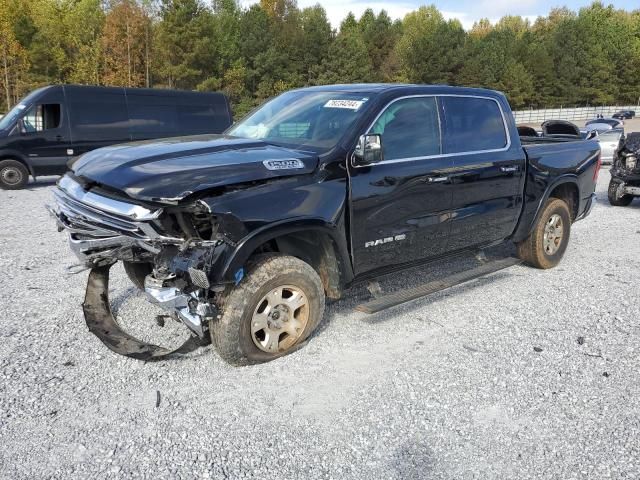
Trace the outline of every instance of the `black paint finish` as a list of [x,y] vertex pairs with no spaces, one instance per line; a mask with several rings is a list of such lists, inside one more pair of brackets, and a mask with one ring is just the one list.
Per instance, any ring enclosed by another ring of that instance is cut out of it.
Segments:
[[[101,149],[86,155],[74,165],[75,176],[142,202],[168,203],[188,206],[198,199],[206,202],[229,241],[216,248],[211,275],[213,282],[229,282],[259,245],[285,234],[303,232],[329,236],[340,262],[341,279],[344,283],[461,249],[486,245],[508,239],[521,240],[527,236],[544,202],[558,186],[571,185],[578,192],[577,219],[587,214],[592,203],[599,149],[596,141],[556,142],[522,146],[508,103],[503,94],[487,90],[437,86],[387,85],[314,86],[311,90],[362,92],[369,100],[359,113],[359,119],[346,131],[336,147],[329,152],[317,154],[251,140],[220,136],[196,137],[149,142]],[[358,167],[353,155],[359,136],[366,133],[376,118],[391,101],[408,96],[434,96],[438,98],[444,149],[441,154]],[[479,96],[498,103],[503,114],[508,137],[504,148],[481,152],[446,152],[446,145],[461,144],[450,140],[441,100],[443,96]],[[261,162],[271,159],[298,159],[305,166],[299,169],[271,171]]]

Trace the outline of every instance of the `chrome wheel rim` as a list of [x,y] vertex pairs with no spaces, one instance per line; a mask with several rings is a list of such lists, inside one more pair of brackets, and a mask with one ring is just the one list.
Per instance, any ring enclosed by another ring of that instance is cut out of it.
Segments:
[[548,255],[554,255],[558,250],[562,242],[564,230],[562,218],[557,214],[553,214],[545,225],[543,246],[545,251]]
[[21,182],[23,177],[21,172],[17,169],[12,167],[4,167],[0,173],[0,176],[5,184],[13,185],[17,185]]
[[252,317],[251,326],[252,339],[257,348],[268,353],[277,353],[285,351],[293,346],[300,338],[306,328],[309,317],[309,302],[303,291],[294,286],[285,285],[275,288],[265,295],[258,303]]

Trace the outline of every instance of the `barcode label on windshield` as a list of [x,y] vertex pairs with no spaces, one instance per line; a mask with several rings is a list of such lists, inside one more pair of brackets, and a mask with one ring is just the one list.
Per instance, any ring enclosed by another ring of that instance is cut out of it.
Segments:
[[356,111],[366,102],[363,100],[340,100],[334,99],[336,100],[329,100],[324,106],[324,108],[333,108],[348,109]]

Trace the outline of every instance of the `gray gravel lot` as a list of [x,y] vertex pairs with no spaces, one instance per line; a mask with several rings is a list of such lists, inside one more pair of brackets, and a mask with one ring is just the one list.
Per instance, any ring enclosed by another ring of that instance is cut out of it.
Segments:
[[[598,187],[598,204],[588,219],[575,225],[564,263],[550,272],[517,267],[371,317],[352,309],[368,295],[363,287],[354,288],[346,299],[330,305],[323,326],[303,350],[265,365],[237,369],[224,364],[209,347],[181,359],[148,364],[114,355],[87,331],[80,308],[87,274],[68,276],[63,268],[74,262],[63,235],[58,233],[42,205],[49,200],[52,182],[40,182],[21,192],[0,191],[3,228],[0,232],[0,440],[0,477],[8,479],[65,478],[104,478],[413,479],[640,478],[640,389],[638,380],[640,343],[640,199],[627,208],[611,208],[605,198],[609,175],[603,170]],[[174,343],[183,332],[170,325],[162,329],[153,323],[153,309],[130,287],[119,267],[115,271],[112,297],[125,323],[139,334]],[[414,287],[422,281],[465,266],[466,258],[388,277],[381,283],[385,290]]]

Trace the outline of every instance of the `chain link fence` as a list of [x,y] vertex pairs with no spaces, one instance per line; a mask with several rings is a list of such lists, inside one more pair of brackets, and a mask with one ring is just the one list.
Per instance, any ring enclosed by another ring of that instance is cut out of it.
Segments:
[[559,119],[572,121],[593,119],[600,115],[604,117],[610,117],[616,112],[620,110],[634,110],[640,116],[640,105],[625,106],[610,106],[576,107],[551,109],[523,110],[514,112],[515,119],[517,124],[528,123],[539,124],[550,119]]

